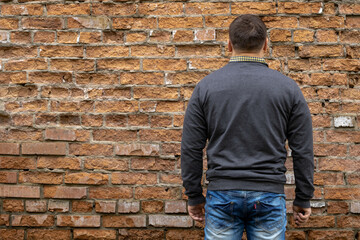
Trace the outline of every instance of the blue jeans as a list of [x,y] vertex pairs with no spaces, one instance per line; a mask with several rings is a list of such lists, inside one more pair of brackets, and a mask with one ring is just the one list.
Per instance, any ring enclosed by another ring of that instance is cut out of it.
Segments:
[[267,192],[247,191],[234,190],[218,191],[214,191],[208,190],[206,198],[205,213],[206,224],[205,227],[205,240],[241,240],[245,228],[248,240],[285,240],[286,220],[286,210],[285,195]]

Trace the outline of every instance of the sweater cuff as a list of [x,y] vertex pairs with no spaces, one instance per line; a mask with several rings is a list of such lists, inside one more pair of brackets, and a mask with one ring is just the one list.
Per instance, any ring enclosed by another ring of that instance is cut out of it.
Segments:
[[189,206],[193,206],[204,203],[205,201],[206,203],[206,200],[204,196],[203,195],[199,195],[199,196],[188,198],[188,204]]
[[297,198],[296,197],[293,203],[293,205],[304,208],[310,208],[310,200],[305,200]]

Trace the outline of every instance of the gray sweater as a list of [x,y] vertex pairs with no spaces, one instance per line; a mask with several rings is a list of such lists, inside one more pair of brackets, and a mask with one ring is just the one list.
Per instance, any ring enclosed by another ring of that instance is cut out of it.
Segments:
[[201,182],[203,166],[203,150],[207,143],[207,168],[206,177],[209,182],[208,190],[242,190],[284,193],[284,185],[286,181],[285,173],[287,169],[284,165],[287,155],[285,144],[287,139],[292,152],[296,189],[296,197],[293,205],[309,208],[314,189],[313,184],[313,145],[311,116],[306,102],[300,89],[294,81],[278,72],[268,68],[267,63],[255,62],[230,62],[222,68],[207,76],[198,83],[188,104],[184,121],[181,149],[181,165],[183,182],[189,201],[189,205],[196,205],[205,201],[202,190]]

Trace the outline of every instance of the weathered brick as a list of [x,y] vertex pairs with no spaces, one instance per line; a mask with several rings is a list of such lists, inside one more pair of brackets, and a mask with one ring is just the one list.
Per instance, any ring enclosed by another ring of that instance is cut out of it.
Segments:
[[50,68],[51,70],[68,71],[93,71],[95,66],[95,64],[93,60],[85,59],[52,59],[50,63]]
[[44,186],[44,196],[45,198],[49,198],[68,199],[66,198],[73,199],[81,199],[86,197],[87,195],[87,188],[85,187],[77,187],[57,186]]
[[6,29],[10,30],[13,29],[17,29],[19,26],[19,20],[15,18],[1,18],[0,21],[0,29]]
[[322,28],[339,28],[344,27],[344,18],[340,16],[325,17],[319,16],[317,17],[301,17],[299,21],[299,23],[300,27],[315,28],[315,29]]
[[10,215],[6,214],[0,214],[0,226],[9,226],[9,219]]
[[186,70],[187,68],[187,63],[185,59],[144,59],[143,62],[143,70],[154,70],[167,71]]
[[55,143],[44,142],[40,143],[23,143],[22,146],[22,154],[31,155],[35,154],[38,155],[66,155],[66,148],[67,144],[65,143]]
[[202,17],[160,17],[158,21],[159,21],[159,28],[168,29],[187,28],[199,28],[203,27]]
[[360,17],[356,16],[348,16],[346,19],[345,25],[347,29],[348,28],[352,29],[355,28],[359,28],[360,24],[359,21]]
[[47,15],[86,15],[90,14],[90,4],[52,4],[47,6]]
[[338,40],[338,36],[336,32],[337,31],[331,30],[318,30],[316,33],[316,38],[318,42],[337,42]]
[[114,201],[96,201],[95,204],[95,211],[101,213],[115,213],[116,207],[116,202]]
[[139,13],[145,15],[152,15],[150,16],[159,15],[182,15],[183,13],[183,4],[179,2],[165,3],[148,3],[144,2],[146,3],[141,3],[139,6]]
[[164,239],[164,230],[144,229],[119,229],[119,238],[120,240],[131,239],[153,240],[154,239]]
[[97,46],[95,47],[87,47],[86,50],[86,56],[90,58],[98,58],[117,57],[128,57],[129,55],[129,48],[124,46]]
[[66,230],[48,229],[28,229],[27,232],[27,239],[32,240],[42,239],[43,240],[70,240],[71,238],[71,230]]
[[116,4],[107,3],[107,4],[98,3],[94,3],[92,6],[92,11],[94,15],[116,16],[123,16],[132,15],[136,13],[136,5],[132,3]]
[[12,215],[12,220],[11,218],[12,226],[19,226],[32,227],[36,226],[43,227],[49,227],[54,225],[55,220],[53,215]]
[[91,155],[95,156],[99,155],[100,156],[109,156],[113,155],[113,147],[112,145],[100,144],[81,144],[73,143],[75,144],[70,144],[69,149],[70,154],[80,156],[87,156]]
[[115,170],[124,171],[128,170],[129,167],[127,166],[129,165],[128,160],[124,159],[112,158],[107,158],[101,157],[103,158],[88,158],[84,160],[84,167],[87,169],[109,170]]
[[76,170],[80,169],[80,165],[81,163],[79,158],[63,157],[52,157],[48,156],[50,157],[40,157],[38,158],[37,167],[40,168],[59,169],[69,169]]
[[262,17],[262,20],[265,24],[267,28],[295,28],[298,26],[298,22],[297,18],[293,17],[282,17],[264,16],[266,17]]
[[1,171],[0,174],[0,183],[17,183],[17,173],[15,172],[11,172]]
[[93,139],[97,141],[127,141],[136,140],[137,138],[137,133],[136,131],[128,130],[119,130],[106,129],[102,130],[94,130],[93,133]]
[[37,48],[35,47],[25,47],[7,46],[4,46],[0,47],[0,53],[4,59],[19,58],[20,56],[24,58],[29,58],[38,56],[37,55]]
[[299,56],[302,57],[336,57],[343,56],[343,47],[339,45],[340,46],[329,46],[325,45],[321,46],[322,45],[317,46],[313,46],[308,45],[304,46],[300,46],[299,49]]
[[275,3],[267,2],[234,2],[236,3],[231,3],[231,13],[234,14],[255,14],[259,15],[268,14],[275,14],[276,12],[276,7]]
[[341,201],[328,201],[327,204],[327,212],[330,214],[341,214],[341,213],[345,214],[349,212],[349,204],[347,202]]
[[101,59],[97,61],[97,69],[100,70],[139,70],[140,68],[140,61],[137,59]]
[[69,212],[69,201],[55,200],[49,200],[48,205],[48,211],[53,212]]
[[6,63],[5,64],[5,69],[10,71],[29,70],[46,70],[48,67],[47,61],[44,59],[26,59],[22,60],[15,60],[9,61]]
[[68,43],[66,44],[73,43],[77,43],[78,41],[78,34],[77,32],[69,31],[58,31],[57,34],[57,42],[60,43]]
[[27,83],[26,77],[26,73],[24,72],[13,72],[15,73],[7,72],[1,72],[0,75],[0,83],[3,84],[7,84],[12,83],[14,84],[19,83],[19,84],[23,83]]
[[109,180],[109,178],[107,174],[99,173],[92,173],[81,172],[77,173],[66,173],[64,179],[65,183],[70,184],[83,184],[96,185],[100,185],[107,184]]
[[73,200],[72,203],[72,212],[90,213],[93,211],[93,205],[94,205],[93,201],[75,200]]
[[85,28],[94,29],[108,29],[110,25],[110,19],[107,17],[99,16],[93,17],[88,16],[84,17],[72,17],[67,19],[68,21],[68,28],[71,29]]
[[115,148],[115,154],[118,155],[130,155],[147,156],[151,156],[158,155],[159,153],[159,145],[155,144],[120,144],[122,145],[117,145]]
[[119,216],[105,215],[107,216],[103,216],[102,221],[104,227],[110,227],[114,228],[123,227],[145,227],[146,225],[146,216],[144,215],[129,215]]
[[333,200],[337,199],[346,200],[351,200],[358,199],[360,196],[360,190],[356,188],[349,188],[331,187],[327,187],[324,189],[325,194],[324,195],[325,199],[331,199]]
[[170,230],[166,231],[166,239],[172,240],[187,239],[191,240],[202,239],[204,238],[204,231],[200,229],[199,230],[175,229],[168,229]]
[[20,145],[17,143],[0,143],[0,154],[7,155],[19,155],[20,153]]
[[53,43],[55,40],[55,32],[42,31],[38,31],[34,33],[34,35],[33,39],[34,43]]
[[164,210],[164,203],[163,201],[155,200],[151,200],[149,201],[141,201],[141,210],[146,213],[162,213]]
[[318,3],[310,3],[290,2],[280,2],[279,4],[278,13],[293,14],[314,14],[321,13],[322,9],[322,6],[320,2]]
[[190,227],[193,225],[193,221],[190,216],[176,216],[156,215],[149,215],[149,224],[150,226],[159,227],[181,227],[185,228]]
[[329,230],[323,231],[325,230],[313,230],[309,232],[309,240],[315,240],[341,239],[349,239],[353,238],[354,233],[353,231],[339,230],[341,231],[335,230],[331,231]]
[[152,173],[112,173],[112,184],[128,184],[132,185],[141,184],[156,184],[157,182],[157,175]]
[[182,200],[178,201],[166,201],[165,204],[165,213],[186,213],[187,211],[186,206],[186,202]]
[[87,239],[96,240],[116,240],[116,230],[109,230],[91,229],[74,229],[73,234],[74,239],[79,240],[89,240]]
[[33,157],[16,157],[4,156],[0,156],[0,168],[7,169],[35,169],[36,167],[36,159]]
[[359,228],[360,224],[360,216],[358,215],[354,215],[350,216],[339,216],[338,220],[337,218],[337,223],[340,228]]
[[89,198],[92,199],[129,199],[133,197],[133,192],[131,188],[125,187],[104,187],[98,188],[90,187],[89,192]]
[[133,202],[124,201],[120,200],[117,205],[118,213],[136,213],[140,211],[140,202],[136,202],[132,201]]
[[25,232],[24,229],[0,229],[0,239],[3,240],[14,240],[23,239],[25,234],[23,233]]
[[174,30],[173,33],[173,42],[191,42],[193,41],[194,37],[193,31],[187,30]]
[[40,198],[40,187],[36,186],[29,186],[11,185],[0,185],[0,197],[6,197],[25,198]]
[[138,159],[131,159],[131,168],[137,170],[156,170],[158,171],[171,170],[169,171],[174,170],[175,166],[175,164],[173,161],[169,160],[160,159],[154,158],[150,158],[142,159],[144,158],[140,158]]
[[61,184],[63,181],[63,173],[49,172],[37,172],[33,171],[35,172],[20,172],[19,175],[19,183],[31,183],[50,184]]
[[8,212],[23,212],[24,210],[24,202],[23,200],[13,199],[4,199],[2,203],[2,207],[3,211]]
[[112,24],[113,28],[116,29],[152,29],[156,28],[156,18],[114,18]]
[[169,187],[139,187],[135,188],[135,199],[163,199],[167,200],[174,199],[172,200],[178,199],[180,193],[180,189],[179,188]]
[[[291,41],[291,31],[282,29],[275,29],[270,31],[270,41],[273,42],[286,42]],[[295,39],[295,36],[294,37]]]
[[79,43],[97,43],[101,42],[101,32],[80,32]]
[[61,18],[51,18],[53,17],[45,18],[33,18],[25,17],[27,18],[22,18],[21,25],[22,23],[23,28],[28,29],[62,29],[64,25],[64,20]]
[[[306,228],[310,227],[317,228],[330,228],[335,226],[335,217],[333,216],[310,216],[309,221],[298,226],[296,227],[299,228]],[[293,218],[290,218],[290,224],[291,226],[295,226],[295,224]]]
[[64,226],[73,227],[100,227],[100,216],[95,216],[97,215],[92,216],[78,215],[57,215],[57,221],[56,225],[59,226],[66,227]]
[[26,211],[29,212],[46,212],[47,210],[47,205],[46,207],[47,202],[44,200],[26,200]]
[[348,184],[353,185],[360,185],[360,175],[357,173],[350,173],[346,175],[346,177]]

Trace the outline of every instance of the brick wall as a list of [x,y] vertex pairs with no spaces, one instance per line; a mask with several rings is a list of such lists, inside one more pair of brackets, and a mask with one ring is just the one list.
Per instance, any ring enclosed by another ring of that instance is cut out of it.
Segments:
[[278,1],[234,1],[227,0],[208,2],[195,0],[187,1],[128,1],[124,0],[62,1],[0,0],[0,7],[0,217],[0,239],[202,239],[201,226],[194,223],[186,213],[186,203],[181,184],[179,163],[181,132],[185,107],[196,83],[204,76],[227,63],[227,27],[236,15],[246,13],[260,14],[269,29],[268,34],[271,42],[267,60],[271,68],[276,69],[293,78],[301,87],[310,107],[313,118],[315,149],[315,197],[312,203],[314,213],[308,224],[300,228],[295,227],[291,218],[291,201],[294,197],[294,179],[289,156],[286,192],[289,209],[288,239],[360,239],[360,104],[360,4],[358,0]]

